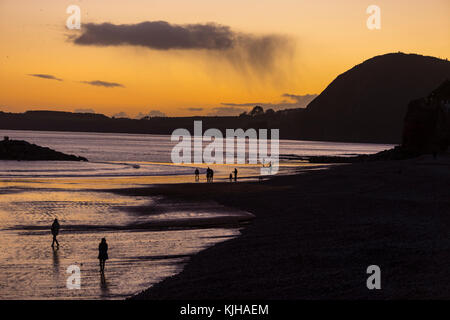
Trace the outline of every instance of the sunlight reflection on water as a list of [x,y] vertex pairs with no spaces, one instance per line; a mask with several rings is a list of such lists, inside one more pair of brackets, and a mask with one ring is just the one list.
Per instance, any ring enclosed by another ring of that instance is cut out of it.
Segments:
[[[196,217],[195,212],[175,212],[172,218],[170,212],[160,216],[132,215],[122,209],[142,205],[152,205],[152,200],[143,198],[119,196],[115,194],[104,192],[49,190],[23,190],[19,192],[3,194],[0,198],[0,299],[112,299],[123,298],[138,292],[167,277],[179,272],[189,256],[205,248],[239,234],[238,229],[211,229],[156,231],[133,231],[133,225],[152,219],[171,218],[175,219]],[[102,280],[98,270],[97,251],[99,240],[105,236],[110,246],[109,253],[110,258],[107,262],[106,282]],[[81,267],[81,290],[70,290],[66,289],[67,267],[74,264]],[[52,250],[51,245],[50,225],[54,217],[59,217],[62,229],[58,238],[61,245],[59,250]],[[130,226],[122,230],[108,230],[112,226]]]

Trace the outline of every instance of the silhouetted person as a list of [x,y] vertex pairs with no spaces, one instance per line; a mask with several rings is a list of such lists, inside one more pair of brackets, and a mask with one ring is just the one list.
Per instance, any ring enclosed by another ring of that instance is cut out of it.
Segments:
[[233,175],[231,172],[229,176],[229,180],[231,183],[233,179]]
[[53,236],[52,246],[53,248],[56,242],[57,247],[59,247],[59,244],[57,240],[57,236],[59,233],[60,225],[58,221],[59,220],[55,218],[51,227],[51,232]]
[[234,181],[237,181],[237,177],[238,171],[236,167],[234,170]]
[[100,269],[101,273],[104,273],[105,267],[105,263],[108,258],[108,246],[105,238],[102,238],[98,248],[99,252],[98,259],[99,259]]
[[211,169],[208,167],[206,171],[206,174],[207,182],[210,182],[211,180]]
[[213,169],[210,169],[210,182],[214,182],[213,181],[214,172]]
[[195,181],[198,182],[199,180],[199,172],[198,168],[196,168],[195,173]]

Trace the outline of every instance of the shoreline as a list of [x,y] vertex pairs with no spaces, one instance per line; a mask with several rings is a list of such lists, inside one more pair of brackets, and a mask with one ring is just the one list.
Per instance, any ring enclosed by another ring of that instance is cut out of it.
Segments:
[[[0,291],[0,296],[4,299],[99,299],[106,300],[127,298],[164,278],[179,272],[192,255],[216,243],[240,235],[239,230],[235,228],[252,217],[243,212],[227,212],[220,205],[194,206],[192,211],[185,211],[180,207],[158,205],[157,201],[136,197],[120,196],[108,190],[86,190],[68,191],[60,189],[27,189],[7,194],[0,198],[0,214],[2,223],[0,247],[3,259],[0,265],[3,271],[1,281],[4,285]],[[98,243],[102,237],[106,237],[111,248],[105,281],[98,276]],[[82,290],[68,291],[66,287],[66,267],[74,264],[81,267],[83,274]],[[52,217],[58,217],[62,223],[58,239],[61,245],[55,250],[50,246],[51,238],[48,223]],[[148,205],[153,206],[155,217],[142,217],[139,208]],[[28,279],[26,288],[18,287],[24,278]]]
[[[450,213],[450,159],[447,155],[434,160],[429,155],[410,160],[385,161],[336,166],[323,170],[273,178],[263,182],[164,185],[120,190],[121,194],[145,196],[161,196],[168,201],[195,202],[214,201],[224,206],[249,212],[255,215],[255,219],[241,231],[241,236],[215,245],[193,256],[181,273],[165,279],[130,299],[365,299],[450,299],[450,276],[438,266],[450,263]],[[366,288],[367,267],[373,264],[379,265],[382,271],[382,290],[371,291]]]

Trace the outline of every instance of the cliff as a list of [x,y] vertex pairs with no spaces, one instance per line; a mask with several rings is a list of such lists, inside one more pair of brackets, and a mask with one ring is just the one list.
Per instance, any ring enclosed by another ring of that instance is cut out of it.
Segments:
[[409,103],[404,123],[402,146],[409,151],[417,153],[442,153],[447,151],[450,144],[450,80],[447,80],[426,97],[415,100]]

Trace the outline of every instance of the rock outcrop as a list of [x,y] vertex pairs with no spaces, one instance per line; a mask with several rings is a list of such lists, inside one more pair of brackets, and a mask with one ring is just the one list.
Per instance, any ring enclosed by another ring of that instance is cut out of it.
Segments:
[[86,158],[73,155],[70,155],[59,152],[46,147],[38,146],[25,141],[19,140],[11,140],[7,137],[4,137],[3,141],[0,141],[0,160],[36,160],[59,161],[88,161]]

